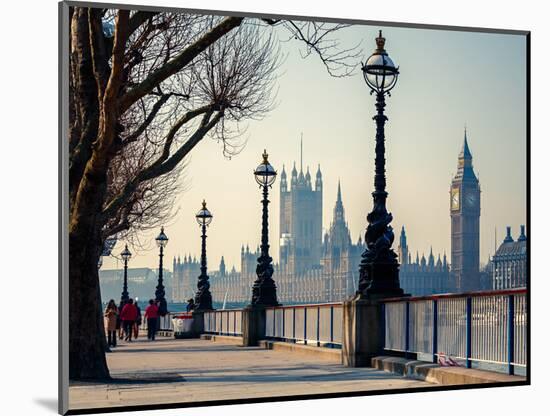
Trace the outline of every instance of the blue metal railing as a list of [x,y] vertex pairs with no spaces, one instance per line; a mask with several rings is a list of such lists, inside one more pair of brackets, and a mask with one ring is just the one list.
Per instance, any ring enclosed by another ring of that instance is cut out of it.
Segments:
[[317,346],[326,346],[339,348],[342,343],[342,329],[343,315],[342,303],[327,303],[323,304],[299,305],[282,306],[266,308],[266,338]]
[[223,335],[238,336],[242,335],[242,309],[227,309],[225,310],[221,310],[209,311],[204,313],[204,332],[207,333],[218,334]]
[[514,374],[514,367],[526,367],[526,327],[527,323],[526,302],[526,288],[499,291],[436,295],[421,297],[392,298],[384,300],[384,349],[388,351],[429,356],[436,363],[441,355],[464,361],[466,367],[471,368],[473,362],[507,365],[509,374]]

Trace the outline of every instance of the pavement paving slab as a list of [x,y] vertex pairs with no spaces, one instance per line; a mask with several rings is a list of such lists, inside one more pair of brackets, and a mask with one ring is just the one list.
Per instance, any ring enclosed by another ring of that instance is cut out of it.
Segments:
[[277,350],[268,350],[257,347],[242,347],[234,344],[197,339],[174,339],[164,338],[153,342],[143,339],[119,345],[106,355],[113,380],[107,383],[89,382],[71,382],[69,389],[69,410],[95,409],[109,407],[199,402],[239,399],[250,399],[331,393],[399,389],[424,388],[437,385],[429,382],[410,379],[391,373],[371,368],[349,368],[326,360],[315,355],[294,354]]

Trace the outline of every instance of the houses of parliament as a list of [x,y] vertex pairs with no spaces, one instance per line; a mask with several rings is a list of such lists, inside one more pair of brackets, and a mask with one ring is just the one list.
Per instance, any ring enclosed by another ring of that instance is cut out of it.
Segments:
[[[295,163],[288,176],[284,166],[280,176],[279,262],[274,265],[274,279],[277,285],[277,295],[281,303],[313,303],[341,301],[355,293],[361,256],[367,246],[360,237],[353,243],[345,215],[342,187],[340,181],[335,192],[335,200],[329,229],[323,234],[322,202],[324,189],[322,173],[319,165],[313,179],[308,167],[304,173],[301,160],[299,172]],[[405,226],[401,230],[397,249],[400,263],[400,283],[405,292],[414,295],[424,295],[491,288],[491,276],[485,271],[480,270],[479,247],[480,188],[474,169],[465,130],[462,149],[458,157],[457,171],[450,186],[451,245],[450,262],[444,254],[412,255],[408,246]],[[240,272],[234,268],[227,270],[223,256],[216,271],[209,271],[213,300],[247,304],[250,300],[252,284],[256,278],[257,259],[260,255],[259,247],[241,246]],[[200,271],[200,263],[188,255],[173,260],[173,286],[172,297],[174,302],[183,302],[193,296]]]

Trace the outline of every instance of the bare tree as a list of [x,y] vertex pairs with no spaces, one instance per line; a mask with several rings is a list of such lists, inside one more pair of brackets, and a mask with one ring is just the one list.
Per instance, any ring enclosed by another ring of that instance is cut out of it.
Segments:
[[333,75],[340,67],[346,75],[352,66],[344,58],[351,55],[349,51],[342,53],[328,39],[335,29],[308,23],[274,22],[267,20],[183,14],[85,8],[70,8],[70,78],[69,177],[70,209],[69,236],[69,374],[71,378],[109,378],[104,352],[105,347],[97,265],[104,240],[113,235],[131,237],[133,233],[155,226],[172,214],[173,201],[187,157],[195,146],[206,136],[221,141],[225,155],[236,154],[240,150],[241,123],[265,116],[273,107],[273,90],[280,61],[279,42],[274,32],[279,25],[306,44],[306,54],[314,51]]

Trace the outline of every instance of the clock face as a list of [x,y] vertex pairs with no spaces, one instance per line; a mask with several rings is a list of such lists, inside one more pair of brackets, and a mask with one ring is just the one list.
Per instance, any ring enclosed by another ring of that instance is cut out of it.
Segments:
[[451,209],[454,210],[458,210],[460,207],[460,193],[459,188],[452,188],[451,193]]
[[477,196],[473,193],[468,193],[466,196],[466,205],[469,207],[474,207],[476,203],[477,199]]

